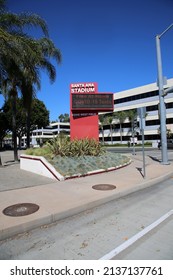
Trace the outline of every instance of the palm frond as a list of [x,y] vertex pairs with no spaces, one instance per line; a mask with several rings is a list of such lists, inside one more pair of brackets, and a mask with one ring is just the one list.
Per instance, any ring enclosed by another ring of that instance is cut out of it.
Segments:
[[62,59],[62,55],[60,49],[56,48],[56,47],[53,42],[53,41],[47,38],[44,37],[38,40],[38,44],[40,45],[42,52],[46,57],[50,58],[50,57],[56,60],[57,63],[61,63]]
[[0,0],[0,13],[2,13],[5,9],[5,0]]
[[48,37],[49,36],[48,29],[46,23],[40,16],[36,14],[26,13],[17,14],[13,13],[5,12],[6,13],[1,13],[0,20],[0,26],[9,31],[9,32],[13,32],[11,31],[15,30],[18,32],[22,31],[24,27],[40,27],[42,30],[44,35]]
[[42,59],[44,60],[40,61],[39,65],[42,69],[46,71],[48,75],[51,82],[54,82],[56,78],[56,70],[54,66],[55,65],[53,65],[46,59]]

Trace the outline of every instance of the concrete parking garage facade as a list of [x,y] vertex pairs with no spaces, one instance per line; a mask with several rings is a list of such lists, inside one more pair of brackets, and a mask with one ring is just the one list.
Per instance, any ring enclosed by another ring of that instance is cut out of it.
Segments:
[[[153,143],[153,144],[158,142],[160,138],[158,131],[160,126],[159,113],[159,95],[157,83],[153,83],[146,85],[142,86],[119,92],[114,93],[114,112],[126,111],[127,110],[136,109],[140,107],[146,107],[146,117],[144,133],[145,133],[145,141]],[[169,93],[165,98],[166,110],[166,123],[167,129],[170,129],[173,133],[173,93]],[[127,143],[131,134],[131,128],[130,130],[131,125],[128,119],[122,124],[123,131],[122,135],[123,143]],[[115,119],[113,122],[114,126],[113,127],[113,134],[112,132],[113,143],[120,143],[120,128],[119,121]],[[111,142],[110,125],[104,125],[104,140],[109,143]],[[173,78],[169,79],[164,87],[165,89],[173,86]],[[141,136],[139,132],[138,142],[141,142]],[[101,141],[102,138],[102,133],[100,131],[99,137]],[[138,125],[139,123],[139,117],[138,119]]]

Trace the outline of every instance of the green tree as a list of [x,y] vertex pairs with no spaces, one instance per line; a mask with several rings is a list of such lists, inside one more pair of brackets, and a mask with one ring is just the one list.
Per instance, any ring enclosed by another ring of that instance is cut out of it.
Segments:
[[113,114],[105,115],[107,114],[100,114],[99,117],[99,127],[101,131],[102,135],[102,141],[104,144],[104,126],[109,125],[110,129],[111,144],[113,144],[113,132],[114,124],[113,120],[114,122],[114,118]]
[[101,130],[102,136],[102,142],[104,145],[104,126],[106,123],[105,119],[105,115],[104,114],[100,114],[99,117],[99,129]]
[[64,122],[69,122],[70,120],[69,114],[65,113],[64,116]]
[[63,119],[64,117],[62,113],[61,116],[60,114],[58,118],[60,122],[63,122]]
[[[37,99],[33,99],[31,111],[31,120],[30,122],[31,126],[31,130],[47,126],[49,123],[49,112],[43,102]],[[19,148],[21,148],[21,141],[22,137],[26,134],[27,129],[26,128],[26,119],[27,117],[25,113],[25,109],[23,107],[23,100],[18,98],[17,97],[16,104],[16,134],[19,140]],[[3,111],[8,121],[8,129],[11,130],[13,125],[12,124],[12,104],[11,100],[7,100],[4,105],[3,107]]]
[[60,122],[69,122],[70,119],[69,114],[65,113],[66,114],[60,114],[58,118]]
[[116,112],[113,114],[115,118],[119,121],[120,127],[120,140],[122,144],[122,134],[123,130],[122,129],[122,125],[125,121],[127,117],[127,112],[125,111],[119,111],[121,112]]
[[40,26],[45,34],[47,35],[47,28],[45,22],[38,16],[34,14],[31,15],[23,13],[18,15],[11,13],[7,12],[5,5],[5,0],[0,0],[0,42],[1,46],[0,53],[0,84],[1,92],[8,94],[13,102],[13,117],[12,115],[13,123],[13,134],[14,156],[14,161],[18,160],[17,149],[16,120],[16,100],[19,86],[20,86],[19,82],[24,75],[22,69],[24,64],[26,64],[27,57],[36,56],[38,47],[36,48],[33,41],[23,32],[22,33],[22,28],[28,25],[31,26]]
[[25,72],[26,77],[25,78],[22,82],[21,92],[23,97],[24,103],[24,107],[26,111],[27,119],[27,147],[29,147],[30,143],[30,127],[31,109],[32,101],[34,96],[36,96],[36,90],[35,85],[39,90],[41,86],[40,81],[40,71],[38,70],[45,70],[47,73],[51,82],[53,83],[55,81],[56,77],[56,70],[54,66],[49,60],[50,58],[55,60],[58,63],[62,62],[61,61],[61,54],[59,49],[57,49],[51,40],[47,38],[41,38],[41,39],[37,41],[37,43],[41,51],[41,57],[38,56],[36,61],[31,57],[24,70]]
[[[16,109],[15,124],[16,128],[15,130],[16,134],[16,138],[17,136],[19,140],[19,147],[20,145],[22,136],[26,133],[26,120],[25,113],[24,113],[22,100],[18,98],[16,98]],[[13,122],[12,118],[13,112],[13,103],[11,99],[6,99],[8,100],[4,103],[3,110],[5,114],[8,121],[8,128],[11,132],[13,128]]]
[[112,145],[113,143],[113,129],[114,125],[113,121],[114,119],[113,115],[109,115],[105,117],[107,118],[106,119],[105,122],[109,125],[110,129],[111,143]]
[[[171,129],[169,129],[166,127],[167,138],[170,139],[173,137],[173,133],[172,133]],[[157,130],[160,137],[161,139],[161,130],[160,125],[158,129],[159,130]]]
[[127,116],[131,124],[131,126],[130,131],[132,136],[133,142],[133,154],[135,154],[135,145],[134,140],[136,139],[134,139],[137,127],[136,124],[137,126],[137,111],[136,109],[132,109],[127,111]]
[[[28,138],[29,138],[30,122],[30,114],[32,101],[35,91],[34,85],[35,86],[40,89],[40,76],[39,69],[46,69],[52,82],[55,80],[56,73],[55,68],[49,61],[50,58],[55,58],[59,63],[61,60],[61,52],[56,48],[51,40],[45,37],[38,40],[36,40],[25,34],[24,29],[27,26],[41,27],[44,35],[48,36],[47,26],[44,20],[37,15],[24,13],[17,15],[12,13],[8,13],[4,7],[5,1],[0,0],[0,42],[2,47],[0,51],[0,83],[1,91],[6,94],[7,93],[12,100],[13,106],[13,135],[14,155],[14,159],[18,161],[17,150],[17,144],[16,125],[15,121],[16,117],[16,100],[19,90],[23,97],[23,99],[28,121]],[[29,139],[27,144],[29,145]]]
[[32,106],[31,111],[32,109],[31,116],[31,130],[35,129],[36,127],[39,128],[45,127],[49,125],[49,112],[46,107],[43,101],[39,101],[41,100],[35,98],[34,100],[33,98]]
[[114,118],[112,114],[110,115],[102,114],[100,115],[99,116],[99,127],[101,131],[102,135],[102,141],[104,144],[104,126],[109,125],[110,129],[111,144],[112,143],[113,145],[113,130],[114,124],[113,122]]
[[136,109],[132,109],[127,111],[127,116],[131,124],[131,128],[132,136],[134,136],[135,130],[135,125],[137,124],[135,124],[137,117],[137,110]]
[[[8,94],[8,98],[11,100],[12,104],[12,133],[14,152],[14,160],[16,161],[18,160],[17,149],[17,142],[16,119],[17,107],[16,109],[17,91],[18,83],[17,78],[19,71],[18,73],[18,69],[12,62],[7,66],[9,67],[8,72],[8,78],[2,81],[1,86],[1,90],[7,94]],[[6,70],[7,72],[7,68],[6,66]],[[11,68],[10,66],[11,64]]]

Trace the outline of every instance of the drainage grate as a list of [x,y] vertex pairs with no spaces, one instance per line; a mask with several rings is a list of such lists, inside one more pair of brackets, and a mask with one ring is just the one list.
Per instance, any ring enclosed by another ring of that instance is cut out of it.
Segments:
[[29,215],[36,212],[37,210],[38,212],[39,207],[38,205],[30,203],[22,203],[18,204],[12,205],[8,207],[3,210],[3,214],[7,216],[17,217],[18,216],[24,216]]
[[112,190],[116,188],[116,186],[109,184],[98,184],[91,187],[96,190],[108,191],[106,190]]

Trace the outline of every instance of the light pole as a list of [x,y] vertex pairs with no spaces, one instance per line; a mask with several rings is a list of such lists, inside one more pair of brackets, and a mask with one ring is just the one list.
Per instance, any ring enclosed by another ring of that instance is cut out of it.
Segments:
[[160,39],[169,29],[173,27],[173,22],[168,28],[159,35],[156,36],[156,42],[157,60],[158,79],[159,94],[160,112],[160,124],[161,138],[161,142],[162,160],[162,164],[169,164],[168,160],[167,145],[167,140],[166,121],[166,109],[164,101],[164,91],[163,82],[162,65],[161,52],[160,43]]

